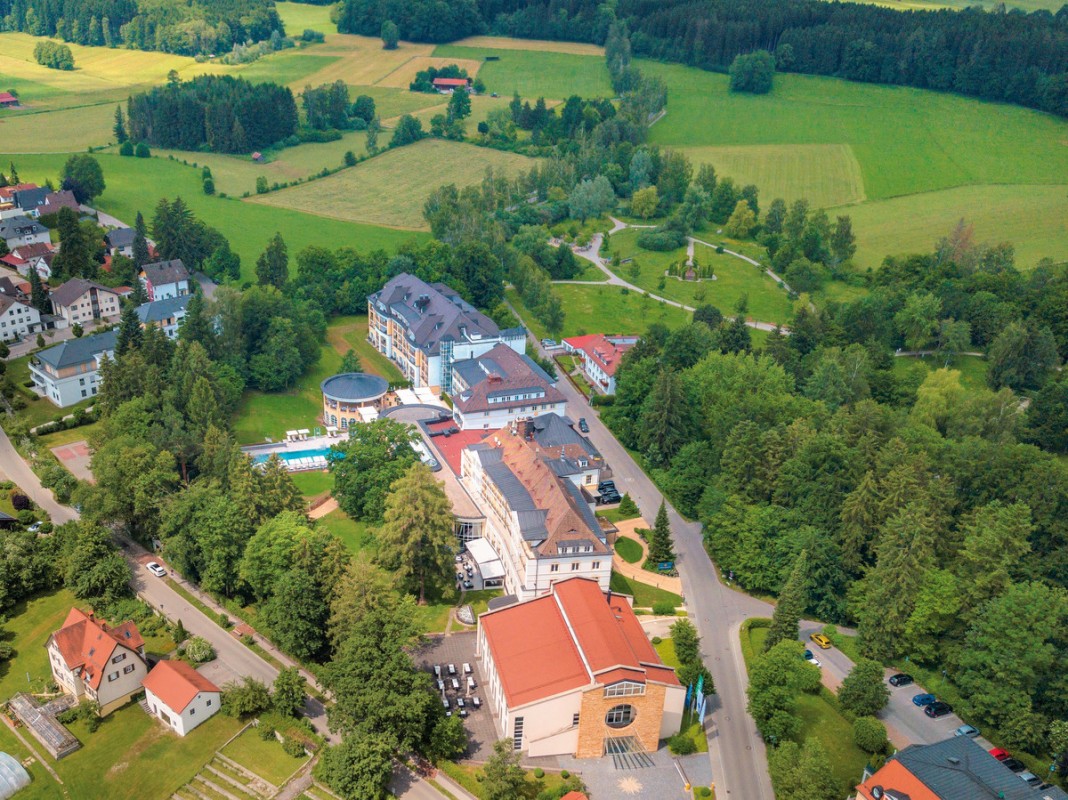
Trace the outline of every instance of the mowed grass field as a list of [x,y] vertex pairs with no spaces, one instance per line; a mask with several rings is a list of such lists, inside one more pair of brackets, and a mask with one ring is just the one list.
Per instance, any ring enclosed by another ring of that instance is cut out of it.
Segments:
[[337,27],[330,19],[331,5],[313,5],[296,2],[276,2],[276,8],[289,36],[298,38],[303,31],[307,29],[318,31],[326,34],[337,33]]
[[[108,186],[93,205],[131,225],[139,209],[149,221],[160,198],[181,196],[198,216],[221,231],[242,259],[242,280],[254,281],[255,261],[275,232],[280,232],[288,245],[291,269],[295,271],[295,255],[309,245],[348,246],[364,251],[377,249],[394,250],[403,242],[427,237],[422,233],[341,221],[288,209],[203,195],[199,170],[165,159],[136,159],[107,154],[97,154]],[[0,164],[15,162],[21,178],[43,184],[47,178],[56,179],[67,156],[61,154],[31,155],[0,154]]]
[[931,252],[937,240],[949,233],[962,217],[974,225],[976,241],[995,243],[1007,240],[1015,245],[1017,266],[1022,269],[1031,269],[1045,256],[1059,262],[1068,261],[1068,186],[970,186],[897,198],[830,210],[830,214],[849,213],[859,242],[855,260],[860,267],[877,267],[888,253]]
[[850,146],[838,144],[797,144],[791,145],[714,146],[681,148],[695,165],[711,163],[720,174],[731,177],[740,185],[753,184],[759,188],[765,203],[780,196],[789,202],[802,198],[819,207],[856,203],[865,200],[864,184],[860,166]]
[[433,68],[440,69],[450,65],[455,65],[466,71],[469,77],[473,78],[477,75],[482,64],[480,60],[456,58],[444,58],[420,55],[409,59],[387,75],[376,82],[380,86],[403,89],[407,89],[411,83],[415,80],[417,73]]
[[428,139],[409,146],[394,149],[355,167],[312,183],[252,198],[254,204],[294,209],[337,219],[423,230],[428,228],[422,216],[423,203],[430,192],[441,185],[453,183],[460,187],[480,182],[488,166],[510,173],[529,168],[536,162],[524,156],[459,143]]
[[530,39],[515,39],[506,37],[488,36],[474,36],[456,41],[453,45],[481,49],[496,49],[559,53],[575,55],[604,57],[604,48],[597,45],[584,43]]
[[478,73],[488,92],[495,92],[510,99],[514,91],[533,102],[538,96],[562,100],[574,94],[584,97],[614,96],[603,57],[596,55],[578,55],[567,52],[553,52],[541,49],[501,49],[497,47],[470,47],[458,45],[442,45],[434,49],[433,55],[447,59],[465,59],[483,61],[488,54],[500,60],[484,62]]

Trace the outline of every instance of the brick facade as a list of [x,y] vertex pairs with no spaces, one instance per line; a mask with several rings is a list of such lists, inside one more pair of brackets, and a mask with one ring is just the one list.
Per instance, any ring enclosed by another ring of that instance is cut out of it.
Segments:
[[[646,686],[645,694],[622,697],[604,697],[604,687],[597,687],[582,694],[579,722],[578,745],[575,758],[595,758],[604,756],[604,739],[616,737],[634,737],[648,752],[654,752],[658,747],[665,704],[666,686],[651,683]],[[605,723],[606,714],[611,708],[627,703],[635,708],[636,716],[629,726],[614,729]]]

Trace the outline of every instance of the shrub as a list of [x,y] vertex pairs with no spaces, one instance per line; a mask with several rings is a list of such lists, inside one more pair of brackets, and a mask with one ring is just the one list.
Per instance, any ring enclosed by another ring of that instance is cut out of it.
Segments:
[[534,774],[535,778],[539,779],[543,778],[545,774],[542,768],[539,767],[534,770]]
[[250,677],[245,677],[242,684],[231,683],[225,686],[222,695],[222,711],[232,717],[252,716],[267,710],[271,705],[269,691],[264,684]]
[[215,192],[215,185],[213,179],[209,177],[203,180],[203,190],[206,195],[213,195]]
[[36,520],[33,510],[26,509],[18,512],[17,518],[21,525],[26,526],[33,524]]
[[139,142],[135,147],[134,155],[138,158],[149,158],[151,154],[149,147],[145,142]]
[[661,616],[674,615],[675,611],[675,604],[671,601],[657,601],[652,606],[653,614]]
[[562,770],[560,774],[563,779],[567,779],[571,776],[568,770]]
[[661,637],[657,636],[655,636],[651,638],[651,642],[654,646],[659,644],[663,641]]
[[673,230],[666,230],[655,229],[646,230],[639,234],[637,241],[638,246],[646,250],[661,251],[670,251],[682,247],[685,243],[685,237],[681,232]]
[[233,624],[229,617],[224,613],[220,612],[217,616],[218,624],[222,627],[227,629],[231,628]]
[[121,156],[130,157],[134,156],[135,148],[133,141],[127,140],[120,145],[119,153]]
[[351,167],[356,165],[357,161],[356,157],[353,151],[349,150],[344,153],[344,162],[345,166]]
[[710,787],[705,786],[701,786],[695,790],[695,794],[700,797],[706,798],[712,796],[712,791]]
[[12,492],[10,497],[13,508],[17,511],[29,510],[32,509],[32,502],[29,497],[18,492]]
[[207,640],[201,637],[193,637],[187,641],[183,651],[186,657],[191,661],[197,664],[201,664],[213,660],[216,656],[215,650]]
[[257,727],[257,734],[261,740],[268,741],[275,738],[275,730],[272,725],[261,722]]
[[619,513],[629,518],[640,516],[640,511],[635,502],[627,492],[621,500],[618,509]]
[[269,187],[268,182],[266,177],[261,176],[256,179],[256,194],[264,194],[269,191]]
[[874,717],[860,717],[855,720],[853,727],[853,738],[856,745],[867,753],[872,754],[883,752],[886,748],[888,743],[887,732],[884,724]]
[[295,758],[300,758],[306,755],[303,743],[296,739],[292,738],[287,738],[283,741],[282,746],[283,750],[289,755]]
[[670,751],[676,755],[688,755],[696,752],[697,748],[693,738],[682,733],[678,733],[668,739],[668,746]]

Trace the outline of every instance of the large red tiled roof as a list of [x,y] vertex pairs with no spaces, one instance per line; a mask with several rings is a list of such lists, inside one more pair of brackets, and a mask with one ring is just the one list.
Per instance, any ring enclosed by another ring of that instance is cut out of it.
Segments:
[[513,708],[574,689],[594,684],[605,685],[623,680],[648,681],[679,685],[673,670],[665,667],[644,635],[628,602],[622,596],[602,593],[596,581],[585,578],[573,578],[554,584],[552,594],[481,615],[479,619],[509,706]]
[[143,681],[144,688],[150,691],[176,713],[180,714],[200,692],[220,692],[219,688],[185,662],[164,660],[158,663]]
[[73,607],[62,627],[51,635],[68,668],[72,670],[82,669],[82,680],[95,689],[99,687],[101,680],[107,669],[108,663],[117,646],[121,645],[136,652],[143,646],[144,642],[135,623],[128,621],[112,629],[105,623]]
[[433,85],[438,86],[464,86],[468,85],[468,78],[435,78],[433,81]]
[[574,349],[583,351],[590,358],[597,363],[607,375],[613,376],[624,353],[632,347],[634,343],[619,343],[611,340],[624,338],[637,340],[636,336],[607,337],[603,334],[590,334],[582,336],[569,338],[563,340]]
[[940,800],[939,796],[933,792],[898,761],[893,760],[888,762],[867,780],[857,786],[858,792],[858,800],[875,800],[871,790],[877,786],[896,795],[906,795],[911,800]]

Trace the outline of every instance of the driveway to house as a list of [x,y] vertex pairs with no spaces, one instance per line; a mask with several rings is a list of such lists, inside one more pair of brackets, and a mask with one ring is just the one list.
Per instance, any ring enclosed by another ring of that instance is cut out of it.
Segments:
[[[37,334],[33,334],[18,342],[9,342],[10,354],[6,360],[10,360],[24,356],[37,349],[36,340]],[[49,347],[70,339],[74,338],[72,326],[61,329],[54,329],[42,332],[46,342],[45,347]],[[92,324],[86,323],[83,327],[83,335],[89,335],[99,328],[112,325],[118,320],[115,316],[104,320],[98,320]]]

